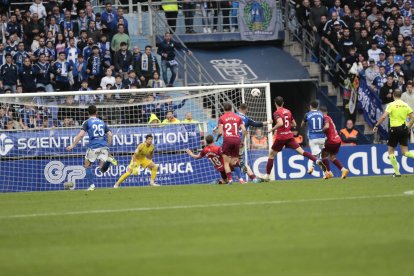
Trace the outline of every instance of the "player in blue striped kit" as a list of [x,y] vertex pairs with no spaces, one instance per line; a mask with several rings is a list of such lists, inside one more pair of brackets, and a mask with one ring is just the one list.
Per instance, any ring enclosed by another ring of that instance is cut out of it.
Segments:
[[[310,105],[310,112],[306,113],[300,127],[303,127],[307,125],[308,129],[308,134],[309,146],[311,150],[312,155],[316,157],[317,159],[321,159],[321,153],[324,148],[325,144],[326,136],[323,131],[324,123],[324,114],[317,109],[319,105],[317,101],[312,101]],[[308,169],[308,174],[312,174],[314,170],[314,164]]]
[[87,133],[89,137],[89,142],[88,149],[85,156],[85,162],[84,166],[86,170],[86,175],[89,186],[88,190],[92,191],[95,189],[93,168],[90,166],[98,159],[100,162],[100,168],[102,173],[105,173],[109,168],[111,164],[117,165],[117,161],[109,155],[109,147],[112,142],[112,134],[106,123],[97,117],[97,110],[96,106],[92,105],[88,107],[89,118],[82,124],[82,128],[71,145],[67,147],[67,151],[71,151]]
[[[266,122],[257,122],[251,119],[247,116],[248,108],[249,107],[245,104],[241,104],[237,113],[236,113],[242,120],[247,131],[248,131],[250,126],[255,127],[262,127],[268,124],[270,124],[273,122],[264,121]],[[244,159],[244,140],[243,142],[243,147],[240,148],[240,166],[253,182],[259,182],[259,181],[254,174],[248,164],[245,164]],[[244,183],[244,179],[240,177],[241,175],[240,168],[235,166],[234,171],[237,175],[239,175],[240,183]]]

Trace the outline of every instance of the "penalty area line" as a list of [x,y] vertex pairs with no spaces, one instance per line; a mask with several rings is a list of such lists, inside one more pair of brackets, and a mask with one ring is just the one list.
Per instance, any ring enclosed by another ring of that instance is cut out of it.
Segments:
[[188,209],[207,208],[228,207],[249,206],[272,205],[286,204],[305,203],[318,202],[341,201],[388,198],[403,197],[410,195],[414,195],[414,190],[409,193],[405,192],[402,194],[374,195],[361,196],[345,197],[323,198],[309,199],[287,200],[263,201],[244,202],[199,204],[193,205],[183,205],[151,207],[142,207],[118,209],[85,210],[83,211],[56,212],[44,213],[20,214],[4,216],[0,216],[0,219],[32,218],[43,217],[61,216],[80,215],[100,214],[130,212],[142,212],[166,210]]

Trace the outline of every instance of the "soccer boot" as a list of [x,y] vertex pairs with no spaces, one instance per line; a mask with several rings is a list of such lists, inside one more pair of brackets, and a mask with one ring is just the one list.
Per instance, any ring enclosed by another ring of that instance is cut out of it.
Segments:
[[313,166],[309,168],[307,172],[308,174],[312,174],[314,170],[314,166]]
[[317,161],[316,159],[316,164],[320,167],[323,172],[326,172],[326,166],[324,165],[322,160],[318,159]]
[[263,175],[259,178],[264,182],[269,182],[270,180],[270,179],[269,175],[265,174],[267,175]]
[[155,183],[154,181],[151,181],[149,185],[153,187],[157,187],[161,185]]
[[393,177],[401,177],[401,174],[395,174],[394,172]]
[[214,182],[216,184],[223,185],[228,184],[227,180],[219,179]]
[[115,184],[114,184],[113,188],[118,189],[119,187],[119,185]]
[[94,191],[95,189],[95,185],[93,184],[91,184],[87,190],[88,191]]
[[254,183],[261,183],[262,181],[262,179],[258,178],[256,178],[251,181]]
[[324,173],[323,179],[327,180],[326,179],[334,178],[334,176],[332,172],[330,171],[328,171]]
[[240,178],[239,181],[240,184],[246,184],[247,182],[242,178]]
[[113,156],[109,156],[108,159],[108,160],[112,165],[116,166],[117,165],[117,161]]
[[349,170],[344,168],[342,171],[341,179],[343,179],[347,178],[347,176],[349,172]]

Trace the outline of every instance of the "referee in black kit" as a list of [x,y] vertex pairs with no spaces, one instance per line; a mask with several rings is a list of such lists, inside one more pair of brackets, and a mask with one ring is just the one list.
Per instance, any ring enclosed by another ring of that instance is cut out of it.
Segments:
[[[388,115],[390,118],[390,125],[389,138],[387,143],[388,147],[388,152],[391,163],[394,169],[394,177],[400,177],[401,175],[399,171],[398,163],[395,156],[395,148],[399,143],[402,155],[410,158],[414,158],[414,153],[408,151],[408,143],[410,136],[410,131],[414,123],[414,112],[408,104],[401,100],[402,93],[400,89],[395,89],[393,95],[394,101],[389,104],[383,114],[375,125],[373,129],[374,132],[377,132],[378,128],[387,117]],[[410,117],[410,121],[406,125],[407,118]]]

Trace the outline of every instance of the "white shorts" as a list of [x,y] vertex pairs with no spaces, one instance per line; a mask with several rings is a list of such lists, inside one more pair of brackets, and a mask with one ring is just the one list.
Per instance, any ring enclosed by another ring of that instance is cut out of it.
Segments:
[[319,155],[324,148],[325,143],[326,139],[327,138],[317,138],[315,139],[309,139],[309,144],[311,151],[312,155],[316,156]]
[[109,154],[109,152],[108,148],[99,148],[95,149],[88,149],[84,158],[92,163],[96,161],[97,159],[101,161],[106,162],[108,158]]

